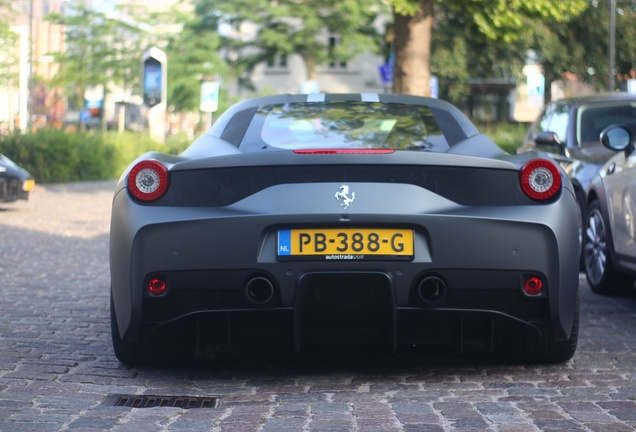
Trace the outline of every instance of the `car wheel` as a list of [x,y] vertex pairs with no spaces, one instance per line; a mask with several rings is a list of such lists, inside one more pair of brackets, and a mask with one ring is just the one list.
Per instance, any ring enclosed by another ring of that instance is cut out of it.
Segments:
[[579,298],[578,293],[574,312],[573,323],[569,338],[563,341],[554,341],[549,333],[547,337],[547,345],[545,355],[539,359],[539,362],[544,363],[561,363],[570,360],[574,355],[578,344],[579,324],[579,317],[580,311]]
[[598,294],[614,294],[627,291],[633,287],[635,279],[619,272],[615,268],[612,260],[608,243],[609,237],[609,233],[602,214],[599,202],[594,200],[590,205],[587,215],[584,227],[584,245],[583,250],[586,278],[591,289]]
[[129,365],[134,365],[143,363],[143,357],[141,347],[139,342],[136,343],[122,340],[118,329],[116,313],[111,292],[110,303],[110,312],[111,330],[113,349],[118,360],[123,363]]

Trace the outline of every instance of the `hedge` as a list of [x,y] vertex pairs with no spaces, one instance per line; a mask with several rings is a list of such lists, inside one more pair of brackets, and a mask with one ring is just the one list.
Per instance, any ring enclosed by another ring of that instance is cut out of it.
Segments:
[[31,134],[18,134],[0,135],[0,152],[31,173],[39,184],[68,182],[113,179],[118,178],[125,169],[135,158],[148,151],[154,150],[177,155],[188,146],[191,141],[178,137],[169,138],[165,144],[156,143],[145,134],[128,132],[124,133],[108,132],[76,132],[68,133],[57,129],[43,128]]

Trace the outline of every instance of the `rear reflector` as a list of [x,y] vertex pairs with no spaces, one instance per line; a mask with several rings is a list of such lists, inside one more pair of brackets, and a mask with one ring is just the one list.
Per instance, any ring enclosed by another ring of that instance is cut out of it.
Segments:
[[537,277],[530,277],[525,281],[524,288],[527,294],[532,295],[537,295],[541,293],[543,289],[543,283],[541,279]]
[[159,296],[165,293],[167,285],[164,279],[157,277],[151,278],[148,282],[147,288],[150,294],[155,296]]
[[354,148],[348,149],[300,149],[294,150],[294,153],[299,154],[310,154],[312,155],[327,154],[390,154],[395,152],[395,149],[373,148],[366,148],[362,149]]

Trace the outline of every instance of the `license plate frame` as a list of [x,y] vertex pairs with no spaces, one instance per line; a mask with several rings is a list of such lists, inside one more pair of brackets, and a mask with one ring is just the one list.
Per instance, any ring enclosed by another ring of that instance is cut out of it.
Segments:
[[276,255],[279,260],[343,260],[347,261],[370,260],[398,260],[411,261],[414,256],[414,230],[409,228],[304,228],[280,229],[277,233],[277,250]]

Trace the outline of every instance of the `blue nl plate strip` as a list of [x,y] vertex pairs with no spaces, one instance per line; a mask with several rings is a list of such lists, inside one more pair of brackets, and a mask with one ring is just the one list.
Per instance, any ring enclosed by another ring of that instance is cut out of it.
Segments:
[[278,230],[278,256],[287,256],[291,255],[291,230]]

